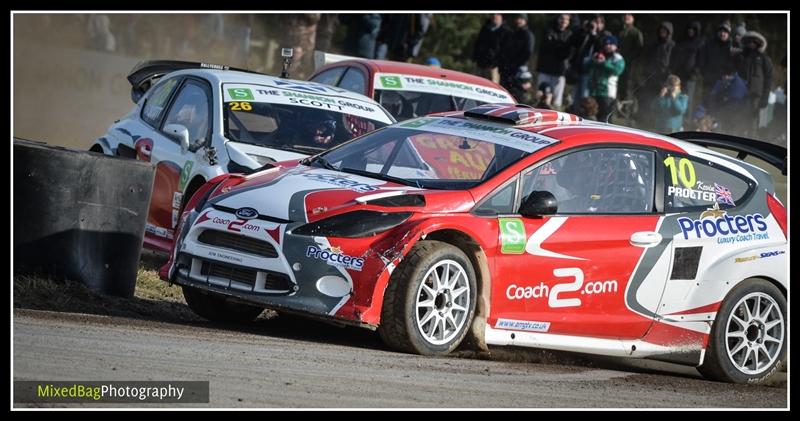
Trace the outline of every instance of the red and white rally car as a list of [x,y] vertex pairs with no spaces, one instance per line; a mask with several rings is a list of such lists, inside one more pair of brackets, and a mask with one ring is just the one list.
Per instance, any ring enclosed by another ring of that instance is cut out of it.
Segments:
[[414,119],[384,128],[305,160],[285,162],[251,175],[224,175],[209,181],[193,196],[179,224],[175,249],[160,274],[162,279],[182,285],[189,307],[211,320],[252,320],[265,307],[378,330],[387,344],[398,350],[430,355],[449,353],[469,335],[476,344],[528,346],[615,356],[658,359],[697,366],[710,378],[736,382],[759,382],[777,370],[786,356],[788,267],[787,212],[775,195],[771,176],[760,168],[699,145],[715,145],[756,155],[785,170],[786,149],[714,134],[684,133],[670,137],[581,119],[573,115],[519,105],[491,104],[468,110]]
[[321,66],[308,80],[340,88],[370,97],[381,104],[399,121],[435,113],[468,109],[488,103],[517,103],[512,95],[502,86],[479,76],[451,70],[417,64],[382,60],[373,60],[323,53],[316,53],[315,57]]

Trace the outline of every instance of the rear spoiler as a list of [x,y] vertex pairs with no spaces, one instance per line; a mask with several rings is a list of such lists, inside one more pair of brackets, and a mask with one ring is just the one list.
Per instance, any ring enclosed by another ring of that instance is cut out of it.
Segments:
[[205,69],[232,70],[253,73],[258,73],[248,70],[235,68],[225,65],[182,61],[160,60],[138,62],[127,77],[127,79],[131,85],[131,98],[135,104],[149,89],[157,79],[170,72],[187,69]]
[[315,71],[324,66],[333,63],[346,60],[363,60],[363,58],[343,55],[328,53],[320,51],[314,51],[314,59]]
[[715,147],[738,152],[737,159],[743,159],[750,155],[760,159],[779,169],[783,175],[787,175],[787,148],[767,142],[740,137],[726,134],[709,132],[678,132],[667,135],[673,138],[686,141],[704,147]]

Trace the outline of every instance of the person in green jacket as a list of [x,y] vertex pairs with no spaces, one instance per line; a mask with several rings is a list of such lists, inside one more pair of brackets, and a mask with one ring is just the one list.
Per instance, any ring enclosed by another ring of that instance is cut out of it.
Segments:
[[674,75],[669,75],[658,96],[652,100],[651,107],[655,120],[655,130],[664,133],[672,133],[682,130],[683,118],[687,110],[689,99],[687,95],[681,92],[681,82],[678,76]]
[[585,64],[589,71],[589,78],[590,96],[594,96],[598,103],[599,109],[598,118],[604,121],[608,116],[617,97],[618,85],[619,77],[623,72],[625,68],[625,61],[620,53],[617,52],[619,43],[617,37],[610,35],[603,39],[603,49],[591,57],[587,57]]

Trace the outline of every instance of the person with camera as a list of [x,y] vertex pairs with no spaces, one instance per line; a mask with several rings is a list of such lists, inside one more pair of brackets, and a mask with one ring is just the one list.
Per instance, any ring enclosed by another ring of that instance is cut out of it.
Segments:
[[573,85],[573,103],[579,103],[582,98],[590,95],[589,90],[589,71],[587,64],[599,49],[599,45],[604,36],[611,35],[604,30],[605,21],[603,15],[596,15],[590,20],[584,21],[582,30],[573,34],[570,43],[574,53],[570,61],[570,64],[565,73],[566,84]]
[[590,79],[589,83],[590,95],[597,100],[599,107],[599,117],[604,120],[611,111],[618,94],[618,85],[619,77],[623,72],[625,68],[625,60],[618,51],[618,40],[614,35],[604,37],[602,50],[594,54],[591,59],[587,58],[585,65],[589,70],[589,75]]
[[681,92],[681,82],[678,76],[673,74],[668,76],[657,97],[654,98],[651,104],[651,109],[653,113],[654,119],[655,130],[664,133],[672,133],[682,130],[684,114],[686,113],[689,99],[687,95]]

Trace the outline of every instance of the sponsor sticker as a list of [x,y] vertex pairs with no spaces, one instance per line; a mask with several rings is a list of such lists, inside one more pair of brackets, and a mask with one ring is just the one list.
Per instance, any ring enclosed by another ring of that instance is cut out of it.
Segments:
[[535,133],[517,129],[499,124],[446,117],[437,117],[412,120],[397,125],[400,127],[455,136],[467,137],[505,146],[532,153],[544,147],[557,143],[558,140],[546,137]]
[[391,76],[387,75],[385,76],[381,75],[383,76],[379,76],[380,83],[383,88],[388,89],[401,89],[403,88],[400,76]]
[[524,224],[522,220],[518,218],[499,218],[501,253],[506,254],[523,254],[525,250],[527,238]]
[[304,177],[309,178],[328,184],[338,187],[344,188],[361,193],[366,193],[379,190],[379,186],[368,184],[351,179],[346,176],[324,173],[307,172],[303,174]]
[[546,299],[550,308],[576,307],[583,305],[579,296],[605,294],[616,294],[619,288],[618,281],[613,279],[609,280],[584,281],[584,272],[578,268],[559,268],[552,271],[555,276],[561,278],[569,278],[573,280],[549,285],[544,282],[540,282],[535,285],[524,285],[510,284],[506,289],[505,294],[508,301]]
[[180,214],[178,209],[174,209],[172,210],[171,227],[175,228],[179,219]]
[[[312,85],[292,84],[283,84],[284,88],[262,85],[256,85],[226,84],[224,100],[231,109],[236,108],[247,111],[251,110],[254,103],[269,103],[289,105],[318,109],[361,117],[389,124],[393,123],[391,117],[374,103],[359,99],[340,96],[332,96],[331,93],[338,93]],[[297,90],[297,86],[305,86],[309,88]],[[240,102],[244,100],[251,103]],[[247,97],[243,97],[246,91]]]
[[735,263],[741,263],[766,258],[772,257],[780,255],[785,254],[785,250],[777,250],[775,251],[763,252],[757,255],[742,257],[735,258]]
[[547,332],[550,326],[550,322],[505,319],[502,318],[497,321],[495,328],[506,329],[539,332]]
[[255,100],[251,89],[247,88],[229,88],[228,91],[230,98],[236,100]]
[[173,193],[172,208],[175,209],[179,209],[181,206],[183,194],[182,193],[178,191]]
[[384,73],[376,73],[374,86],[378,86],[385,90],[398,90],[418,92],[437,94],[472,99],[483,102],[492,103],[496,103],[501,102],[510,103],[514,102],[509,94],[499,89],[468,83],[451,80],[412,75],[408,75]]
[[178,188],[179,191],[183,191],[189,179],[193,165],[193,161],[190,160],[185,163],[181,172]]
[[244,261],[241,257],[229,255],[215,250],[207,250],[207,256],[216,260],[229,261],[238,263],[242,263]]
[[730,216],[726,211],[719,209],[719,204],[715,203],[713,207],[703,212],[697,220],[687,217],[678,218],[677,222],[684,240],[714,238],[718,244],[725,244],[769,239],[765,217],[759,213]]
[[360,271],[363,267],[365,259],[344,254],[339,247],[330,246],[326,249],[323,249],[318,246],[308,246],[306,252],[306,257],[310,257],[319,260],[323,260],[329,265]]

